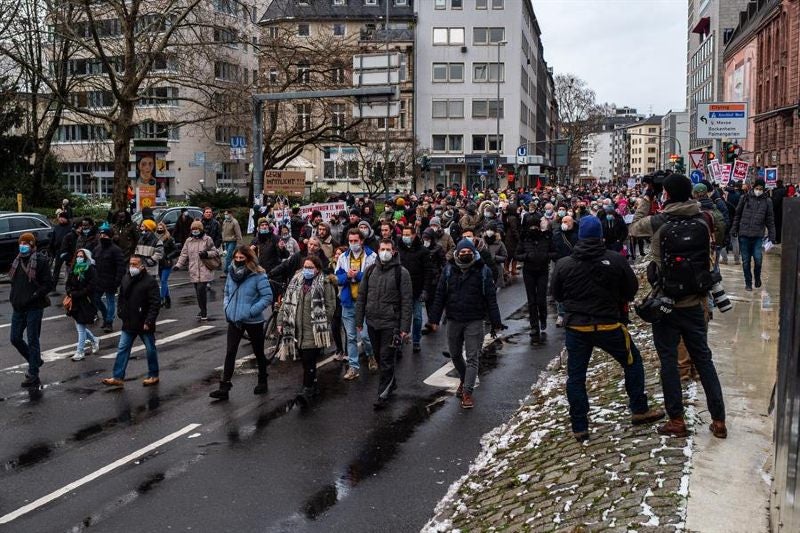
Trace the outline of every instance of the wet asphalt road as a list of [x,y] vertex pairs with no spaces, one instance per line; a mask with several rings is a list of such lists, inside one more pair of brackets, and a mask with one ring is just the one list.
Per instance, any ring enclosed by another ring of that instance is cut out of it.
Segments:
[[[319,370],[322,399],[309,409],[301,409],[293,400],[302,377],[299,362],[277,363],[270,368],[270,392],[265,398],[252,395],[256,369],[246,360],[236,373],[230,402],[212,403],[207,394],[215,388],[224,353],[226,327],[221,310],[222,280],[214,281],[208,323],[195,322],[194,292],[183,271],[172,276],[173,309],[161,312],[157,334],[162,383],[150,389],[140,386],[146,370],[143,350],[134,354],[123,390],[107,390],[99,381],[110,374],[119,333],[101,339],[101,352],[81,362],[71,362],[76,334],[72,320],[61,316],[60,297],[54,297],[43,324],[42,351],[49,360],[42,369],[43,390],[32,394],[18,387],[24,372],[19,354],[8,342],[10,315],[8,283],[0,286],[0,531],[269,531],[419,531],[450,484],[464,474],[478,452],[480,436],[509,418],[561,344],[561,335],[552,327],[548,346],[532,348],[527,345],[527,321],[508,318],[526,302],[521,278],[500,293],[500,307],[509,329],[483,356],[475,410],[463,411],[450,390],[422,383],[445,365],[443,332],[422,338],[423,354],[414,355],[408,346],[398,369],[399,388],[389,409],[374,413],[372,405],[377,389],[377,376],[365,372],[357,383],[343,382],[341,365],[330,361]],[[243,342],[238,357],[250,355],[249,343]]]

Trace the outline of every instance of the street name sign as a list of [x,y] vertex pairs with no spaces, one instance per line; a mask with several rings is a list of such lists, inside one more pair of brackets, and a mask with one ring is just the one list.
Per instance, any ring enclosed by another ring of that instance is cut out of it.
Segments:
[[704,139],[724,139],[728,138],[743,139],[747,137],[748,110],[748,103],[697,103],[697,138]]

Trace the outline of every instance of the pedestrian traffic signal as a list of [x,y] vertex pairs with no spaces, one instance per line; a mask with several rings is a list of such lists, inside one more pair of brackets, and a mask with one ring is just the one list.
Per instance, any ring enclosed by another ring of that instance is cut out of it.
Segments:
[[674,168],[674,172],[678,174],[685,174],[686,170],[685,163],[685,159],[682,155],[676,160]]

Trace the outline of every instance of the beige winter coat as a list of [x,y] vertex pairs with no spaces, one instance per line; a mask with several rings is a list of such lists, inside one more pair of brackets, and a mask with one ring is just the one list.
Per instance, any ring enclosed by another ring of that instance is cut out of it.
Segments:
[[189,237],[182,247],[180,256],[174,268],[184,268],[188,265],[187,270],[192,283],[211,282],[214,278],[214,272],[205,267],[199,256],[201,251],[206,251],[209,257],[214,257],[219,255],[218,251],[214,246],[213,240],[208,235],[204,235],[200,238]]

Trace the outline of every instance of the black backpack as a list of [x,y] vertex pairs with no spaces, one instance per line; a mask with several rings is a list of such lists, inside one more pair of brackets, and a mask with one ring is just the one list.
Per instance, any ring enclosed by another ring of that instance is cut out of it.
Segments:
[[714,283],[711,271],[710,250],[710,228],[703,213],[692,217],[681,217],[667,216],[660,233],[661,258],[660,284],[665,295],[674,299],[708,292]]

